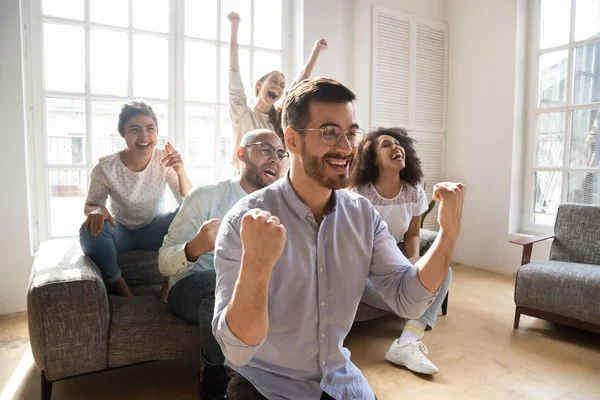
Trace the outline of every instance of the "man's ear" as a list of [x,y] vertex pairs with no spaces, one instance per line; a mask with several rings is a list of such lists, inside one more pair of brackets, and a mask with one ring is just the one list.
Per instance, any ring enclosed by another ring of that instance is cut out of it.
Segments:
[[244,163],[245,161],[246,155],[245,148],[242,146],[238,147],[238,148],[236,152],[236,156],[240,162]]
[[289,152],[297,154],[300,151],[299,148],[300,143],[299,132],[293,128],[288,126],[284,132],[284,139],[286,147]]

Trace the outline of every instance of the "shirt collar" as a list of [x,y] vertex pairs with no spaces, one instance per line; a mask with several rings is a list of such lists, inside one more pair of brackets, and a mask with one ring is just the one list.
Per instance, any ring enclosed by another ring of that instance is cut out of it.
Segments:
[[[291,183],[288,171],[284,178],[280,180],[280,184],[284,200],[292,211],[296,215],[302,220],[305,220],[309,214],[312,215],[310,209],[298,196]],[[337,203],[337,191],[333,190],[325,216],[335,211]]]

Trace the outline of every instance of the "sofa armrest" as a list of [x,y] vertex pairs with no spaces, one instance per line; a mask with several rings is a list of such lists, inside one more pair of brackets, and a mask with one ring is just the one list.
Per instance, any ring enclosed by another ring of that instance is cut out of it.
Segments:
[[43,243],[40,247],[32,269],[28,291],[28,324],[31,347],[35,362],[39,369],[44,371],[47,379],[51,381],[84,373],[105,369],[107,365],[108,332],[110,316],[107,291],[99,270],[91,260],[82,254],[77,240],[68,239]]
[[420,256],[423,256],[429,249],[432,245],[436,238],[437,238],[438,232],[426,229],[420,229]]
[[543,241],[554,238],[554,235],[541,235],[543,236],[528,237],[520,238],[511,240],[510,243],[521,245],[523,246],[523,251],[522,255],[521,266],[529,263],[531,259],[533,244],[538,242]]

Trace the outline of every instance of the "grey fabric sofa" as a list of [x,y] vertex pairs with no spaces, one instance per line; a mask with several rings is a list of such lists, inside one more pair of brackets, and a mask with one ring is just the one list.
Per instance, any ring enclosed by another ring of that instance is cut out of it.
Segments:
[[31,346],[34,359],[42,378],[42,399],[51,399],[52,382],[89,373],[151,361],[188,358],[199,359],[199,330],[197,325],[187,323],[170,313],[168,305],[157,299],[156,295],[165,279],[157,270],[158,252],[140,251],[121,254],[118,258],[122,273],[138,297],[130,298],[109,295],[98,269],[90,259],[82,254],[77,240],[45,242],[38,252],[32,270],[28,293],[28,321]]
[[[521,266],[516,275],[515,292],[515,309],[514,329],[518,328],[521,313],[527,315],[600,333],[600,206],[565,204],[559,207],[555,225],[555,235],[520,239],[510,241],[524,246]],[[539,262],[530,262],[533,243],[553,238],[549,261]]]
[[[197,325],[187,323],[170,313],[168,305],[158,300],[156,295],[165,279],[158,271],[158,251],[140,251],[125,253],[119,256],[119,263],[124,277],[138,297],[128,298],[110,295],[95,264],[82,254],[78,241],[74,239],[43,243],[33,264],[28,293],[28,316],[30,340],[35,363],[41,372],[42,386],[42,399],[50,400],[53,382],[91,373],[150,361],[189,358],[199,361],[199,329]],[[362,321],[380,317],[389,313],[360,303],[355,320]],[[438,233],[422,229],[421,246],[422,255],[430,247]]]

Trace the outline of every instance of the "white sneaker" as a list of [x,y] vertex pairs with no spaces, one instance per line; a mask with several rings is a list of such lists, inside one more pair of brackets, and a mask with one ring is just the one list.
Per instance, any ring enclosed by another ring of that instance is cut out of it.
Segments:
[[392,344],[385,356],[386,360],[398,365],[405,366],[412,371],[423,374],[437,374],[440,370],[424,356],[429,353],[428,352],[427,348],[422,341],[410,342],[400,345],[397,338]]

